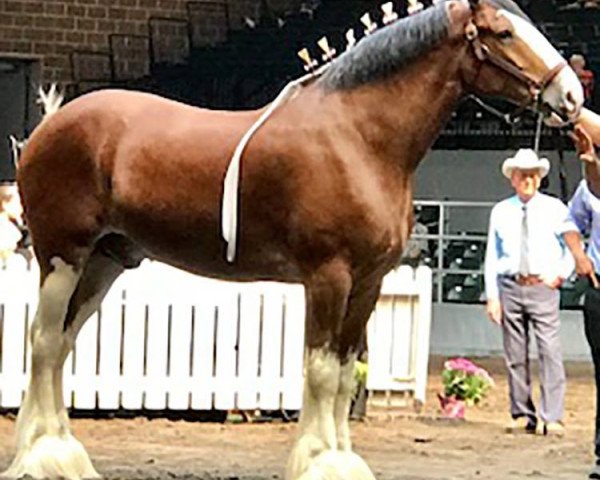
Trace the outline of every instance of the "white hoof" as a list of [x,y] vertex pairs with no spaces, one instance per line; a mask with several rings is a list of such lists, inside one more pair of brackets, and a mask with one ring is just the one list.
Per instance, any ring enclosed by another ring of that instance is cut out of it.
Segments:
[[327,450],[325,443],[321,439],[314,435],[310,434],[305,434],[298,439],[289,457],[287,465],[285,479],[288,480],[297,480],[306,471],[317,456]]
[[312,459],[307,470],[292,480],[375,480],[375,477],[366,463],[360,456],[350,451],[341,451],[327,450]]
[[100,478],[93,466],[86,451],[80,442],[69,433],[61,437],[46,435],[39,437],[31,446],[20,448],[10,467],[4,472],[0,473],[0,478],[17,479],[27,475],[37,479],[51,479],[62,478],[70,480],[76,480],[92,478]]

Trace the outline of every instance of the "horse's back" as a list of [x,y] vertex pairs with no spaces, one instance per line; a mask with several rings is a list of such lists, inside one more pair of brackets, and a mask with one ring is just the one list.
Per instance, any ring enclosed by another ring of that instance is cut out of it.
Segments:
[[[70,102],[53,115],[43,121],[41,125],[34,131],[30,139],[33,143],[39,135],[55,134],[59,129],[67,141],[69,133],[77,132],[79,142],[83,133],[89,143],[90,139],[108,135],[120,137],[135,130],[142,132],[160,132],[164,134],[185,128],[189,131],[192,127],[197,132],[214,125],[227,124],[230,135],[234,136],[252,124],[260,113],[256,111],[231,111],[203,109],[145,92],[107,89],[89,93]],[[67,126],[73,130],[67,131]]]
[[22,189],[27,189],[27,183],[38,183],[43,177],[45,183],[70,171],[87,170],[107,179],[111,183],[118,172],[127,169],[154,168],[159,172],[163,167],[188,169],[190,163],[207,162],[218,164],[220,169],[225,168],[238,142],[259,115],[258,111],[238,112],[211,110],[198,108],[148,93],[122,90],[103,90],[84,95],[74,100],[46,119],[35,129],[24,151],[18,167],[17,178]]
[[[134,219],[136,226],[149,224],[150,213],[167,207],[173,212],[184,207],[191,217],[206,219],[213,225],[218,216],[222,178],[237,142],[258,116],[258,112],[232,112],[204,110],[146,93],[118,90],[107,90],[87,94],[69,103],[39,125],[32,135],[19,164],[17,177],[34,243],[48,242],[47,249],[54,250],[67,238],[95,238],[103,232],[133,228],[122,219]],[[156,228],[179,230],[186,226],[168,219],[169,226],[150,226]],[[198,198],[202,198],[203,210],[190,211],[190,205],[199,205]]]

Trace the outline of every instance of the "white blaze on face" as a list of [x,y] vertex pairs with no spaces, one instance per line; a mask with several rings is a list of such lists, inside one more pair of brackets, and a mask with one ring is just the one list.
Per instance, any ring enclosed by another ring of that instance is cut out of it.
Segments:
[[[583,104],[583,89],[577,76],[570,66],[565,66],[544,91],[542,96],[544,102],[573,119],[577,116]],[[550,43],[543,34],[530,23],[519,16],[505,10],[499,10],[497,15],[502,15],[513,24],[515,37],[520,39],[529,46],[546,66],[549,71],[565,61],[560,54]]]

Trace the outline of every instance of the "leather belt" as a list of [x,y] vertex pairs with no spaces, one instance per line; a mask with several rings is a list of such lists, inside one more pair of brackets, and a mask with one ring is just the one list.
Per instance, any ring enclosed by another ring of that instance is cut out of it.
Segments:
[[526,275],[516,274],[516,275],[509,276],[517,283],[522,286],[530,286],[537,285],[544,282],[538,275]]

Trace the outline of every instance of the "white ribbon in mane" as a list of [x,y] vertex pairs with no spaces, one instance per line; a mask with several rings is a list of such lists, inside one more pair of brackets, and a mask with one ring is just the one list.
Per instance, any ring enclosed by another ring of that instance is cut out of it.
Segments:
[[320,73],[320,71],[303,76],[288,83],[276,98],[244,135],[238,144],[230,161],[224,181],[223,199],[221,220],[222,222],[222,235],[227,244],[227,261],[232,263],[235,258],[237,241],[238,220],[239,188],[240,163],[242,155],[249,141],[254,134],[265,122],[277,108],[278,108],[296,92],[297,88],[303,85]]

